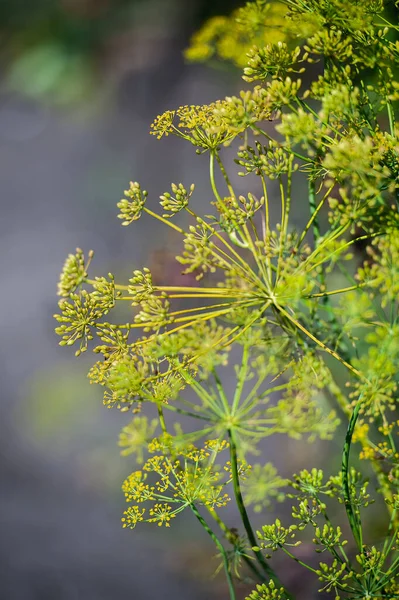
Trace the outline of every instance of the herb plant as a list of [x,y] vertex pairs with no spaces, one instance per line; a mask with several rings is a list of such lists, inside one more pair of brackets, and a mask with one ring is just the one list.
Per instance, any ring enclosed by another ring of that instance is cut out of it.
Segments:
[[[399,423],[397,414],[399,343],[399,133],[395,113],[399,84],[395,79],[399,64],[398,26],[394,23],[395,4],[378,0],[282,0],[278,2],[255,0],[228,17],[211,19],[194,37],[186,57],[201,61],[218,55],[244,68],[245,91],[204,106],[183,106],[156,117],[151,132],[159,138],[175,135],[209,157],[211,206],[205,215],[198,214],[194,185],[178,182],[160,196],[160,209],[156,210],[139,183],[133,181],[118,204],[122,226],[152,216],[182,237],[182,251],[176,259],[191,276],[186,286],[160,285],[147,267],[134,271],[127,284],[116,283],[113,276],[89,277],[90,252],[86,260],[81,249],[67,257],[59,283],[58,333],[64,346],[77,345],[77,356],[92,346],[99,359],[89,371],[90,381],[104,387],[104,404],[130,413],[133,419],[123,428],[119,442],[123,454],[135,456],[137,467],[122,485],[129,506],[122,517],[123,526],[132,529],[146,522],[169,528],[184,509],[191,512],[215,543],[226,575],[230,600],[237,598],[237,582],[252,581],[254,588],[246,600],[285,600],[296,596],[272,566],[271,556],[277,551],[319,580],[319,591],[329,593],[336,599],[399,598],[399,453],[396,445]],[[331,440],[340,421],[344,423],[341,468],[332,474],[312,467],[284,480],[271,463],[250,465],[262,439],[277,433],[296,438]],[[301,231],[291,226],[290,205],[300,202],[307,187],[308,219]],[[135,316],[128,324],[107,320],[118,303],[135,306]],[[225,524],[222,508],[233,500],[241,520],[233,530]],[[269,504],[288,501],[292,518],[269,519]],[[229,177],[237,167],[252,191],[240,196]],[[315,554],[306,560],[296,549],[305,540],[313,542]],[[251,505],[266,521],[259,531],[254,531],[249,510]],[[226,390],[227,363],[234,362],[234,394]],[[183,210],[190,216],[186,229],[176,223],[175,215]],[[271,217],[271,204],[281,207],[278,224]],[[377,517],[385,532],[376,534],[370,525]],[[354,250],[364,244],[367,254],[359,260]]]

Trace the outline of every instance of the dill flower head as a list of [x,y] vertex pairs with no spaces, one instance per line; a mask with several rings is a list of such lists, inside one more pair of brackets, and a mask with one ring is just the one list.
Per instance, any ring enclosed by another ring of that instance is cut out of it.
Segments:
[[284,501],[285,495],[282,489],[287,485],[287,481],[282,478],[278,473],[276,468],[270,463],[266,463],[265,465],[255,464],[251,469],[247,477],[244,482],[243,487],[245,500],[248,505],[253,505],[255,512],[261,512],[263,508],[270,506],[273,500],[280,502]]
[[[122,488],[129,506],[122,517],[123,527],[132,529],[143,522],[169,528],[179,513],[187,508],[215,542],[229,585],[230,600],[235,600],[234,581],[244,563],[258,585],[246,600],[286,600],[290,598],[269,564],[270,552],[282,552],[285,558],[306,567],[320,581],[320,592],[333,592],[337,598],[392,598],[397,592],[397,488],[399,480],[398,423],[396,418],[398,345],[399,133],[395,109],[399,91],[394,75],[399,66],[399,44],[394,38],[397,26],[389,21],[390,7],[382,0],[286,0],[279,2],[254,0],[226,17],[215,17],[195,35],[186,56],[195,61],[219,56],[241,68],[247,88],[205,105],[191,104],[167,110],[153,121],[151,133],[161,139],[173,134],[208,159],[209,189],[201,188],[209,206],[205,210],[194,194],[194,184],[174,183],[160,197],[159,209],[152,209],[147,193],[138,182],[132,182],[117,206],[122,224],[136,226],[139,219],[155,218],[182,240],[176,259],[183,276],[178,282],[164,282],[148,268],[133,264],[129,281],[117,282],[113,275],[90,276],[91,251],[86,261],[81,249],[67,257],[57,289],[60,296],[57,332],[61,345],[78,345],[77,355],[92,347],[97,359],[89,372],[90,381],[104,387],[104,405],[134,414],[121,431],[119,442],[123,455],[134,454],[140,467],[127,477]],[[261,441],[277,433],[298,440],[339,440],[339,414],[344,424],[340,473],[328,476],[318,467],[303,468],[292,478],[289,494],[284,489],[288,483],[271,464],[249,466],[247,456],[261,453]],[[378,493],[389,509],[385,542],[365,546],[365,513]],[[273,500],[282,501],[293,498],[290,523],[278,518],[254,532],[246,505],[260,513]],[[325,553],[330,560],[309,565],[295,554],[305,528],[317,553]],[[229,529],[218,512],[234,498],[242,525]],[[121,322],[116,308],[122,301],[132,308],[127,322]],[[331,520],[329,510],[333,502],[343,505]],[[361,458],[359,471],[352,466],[353,451]],[[366,260],[357,261],[355,254],[366,246]]]
[[147,444],[152,440],[159,421],[156,418],[149,421],[147,417],[143,416],[135,416],[128,425],[123,428],[119,436],[119,441],[118,445],[122,448],[121,455],[124,456],[135,454],[137,463],[144,463],[144,450]]
[[94,254],[91,250],[88,255],[88,261],[86,263],[83,251],[78,247],[75,254],[69,254],[65,261],[60,277],[58,285],[58,295],[68,297],[72,293],[84,282],[87,275],[87,269]]
[[258,584],[255,589],[250,595],[246,597],[246,600],[286,600],[286,594],[284,588],[277,588],[273,580],[272,580],[267,584]]

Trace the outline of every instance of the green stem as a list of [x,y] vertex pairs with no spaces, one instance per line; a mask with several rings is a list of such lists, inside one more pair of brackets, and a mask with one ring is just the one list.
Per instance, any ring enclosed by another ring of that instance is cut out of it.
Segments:
[[210,162],[209,169],[210,181],[213,192],[215,197],[218,202],[222,203],[222,200],[216,186],[214,170],[214,164],[215,152],[211,150],[210,155]]
[[[310,218],[303,231],[298,241],[298,248],[306,236],[306,235],[310,227],[313,225],[313,230],[315,242],[320,237],[320,231],[317,217],[326,200],[332,191],[335,185],[335,181],[330,187],[322,198],[317,206],[315,204],[316,199],[315,194],[314,183],[309,182],[309,186],[313,185],[313,191],[309,190]],[[311,194],[313,194],[313,198],[311,198]]]
[[163,433],[167,433],[167,430],[164,416],[163,411],[161,404],[158,404],[157,406],[160,423]]
[[387,101],[387,109],[389,122],[390,130],[390,134],[395,137],[395,118],[393,109],[392,105],[390,101]]
[[269,282],[271,283],[272,277],[272,265],[270,257],[270,221],[269,202],[265,177],[261,173],[261,177],[263,192],[265,208],[265,219],[263,237],[265,244],[266,258],[266,262],[268,277]]
[[202,526],[205,530],[210,536],[219,550],[221,554],[224,568],[227,580],[229,590],[230,600],[236,600],[236,597],[228,560],[227,554],[225,549],[218,538],[198,511],[195,505],[191,504],[190,506],[192,511]]
[[164,224],[170,227],[180,233],[180,234],[187,235],[187,232],[186,232],[181,228],[171,221],[154,212],[146,207],[142,208],[146,213],[155,218]]
[[354,431],[361,407],[361,397],[354,408],[354,409],[349,422],[344,445],[342,457],[342,486],[344,498],[344,502],[347,515],[352,533],[359,550],[361,554],[363,550],[361,525],[359,520],[359,516],[355,513],[352,502],[349,477],[349,460],[351,444]]
[[[220,528],[223,532],[228,542],[235,546],[236,539],[236,535],[222,520],[217,513],[214,508],[208,506],[207,508],[209,513],[212,517],[218,524]],[[256,566],[250,558],[244,554],[242,554],[242,559],[260,582],[264,582],[264,577],[259,571]]]
[[249,352],[248,343],[244,343],[243,348],[242,357],[242,361],[238,377],[238,381],[236,387],[234,395],[232,407],[231,414],[235,414],[240,400],[247,375],[248,368],[248,364]]
[[285,310],[280,306],[276,304],[276,309],[285,317],[308,337],[326,352],[332,356],[342,364],[352,373],[361,379],[365,379],[364,375],[341,357],[338,353],[332,350],[316,337],[309,331],[298,321],[293,317]]
[[396,517],[396,509],[394,509],[391,515],[390,521],[387,534],[382,553],[385,561],[387,559],[392,547],[396,540],[397,532],[396,528],[394,531],[394,525]]
[[215,366],[214,368],[213,366],[212,371],[215,381],[216,388],[219,394],[222,403],[225,410],[225,415],[229,415],[232,413],[231,412],[227,396],[224,390],[222,382],[217,372]]
[[284,225],[285,237],[287,234],[291,204],[292,188],[293,166],[293,158],[292,154],[289,160],[289,170],[287,174],[287,191],[286,198],[285,217],[285,221]]
[[236,196],[233,188],[222,161],[220,157],[218,152],[216,151],[215,153],[218,164],[225,181],[231,197],[236,198]]
[[308,565],[299,559],[284,547],[282,546],[280,546],[284,553],[288,555],[289,557],[302,566],[316,574],[317,574],[317,570],[313,569],[310,565]]
[[208,422],[216,421],[216,420],[209,417],[194,413],[167,403],[165,406],[166,409],[176,413],[180,414]]
[[[393,561],[393,562],[389,568],[386,572],[378,581],[378,589],[382,588],[389,583],[389,581],[395,574],[399,566],[399,557]],[[399,595],[397,596],[390,596],[390,598],[397,597],[399,597]]]
[[[392,104],[388,99],[387,102],[387,109],[389,122],[390,132],[391,136],[395,137],[395,118],[394,111],[392,105]],[[399,209],[399,193],[398,189],[395,189],[395,197],[397,206]]]
[[285,198],[284,187],[282,183],[281,177],[279,177],[279,186],[281,202],[281,223],[279,239],[279,252],[277,260],[277,268],[275,281],[278,282],[280,274],[282,261],[283,257],[284,246],[286,237],[285,233],[285,225],[286,219],[285,215],[286,211],[286,202]]
[[281,583],[274,571],[269,565],[263,556],[260,549],[254,550],[254,547],[257,547],[257,541],[249,519],[248,514],[243,499],[240,484],[238,470],[238,466],[237,449],[231,430],[228,431],[230,446],[230,454],[233,488],[237,506],[246,532],[253,551],[257,560],[265,573],[269,577],[282,588]]
[[[194,504],[190,505],[192,511],[199,521],[203,527],[207,532],[210,536],[219,550],[221,554],[228,585],[230,597],[230,600],[236,600],[235,592],[231,574],[229,567],[228,558],[225,550],[223,546],[217,537],[200,514]],[[161,424],[162,429],[164,433],[167,431],[163,413],[161,405],[158,405],[158,412]]]
[[317,243],[320,236],[320,229],[318,217],[318,212],[316,204],[315,182],[313,179],[309,179],[309,191],[308,189],[309,197],[309,204],[310,214],[315,243]]
[[[334,556],[340,562],[345,564],[348,572],[350,572],[351,568],[349,560],[347,555],[341,543],[339,543],[338,546],[339,550],[341,551],[342,557],[337,552],[334,547],[331,549]],[[333,527],[332,523],[324,507],[325,505],[317,497],[316,500],[327,523],[331,527]]]
[[[279,147],[283,148],[288,153],[302,160],[306,163],[314,163],[315,161],[311,158],[300,154],[292,150],[291,148],[283,146],[282,144],[279,144]],[[251,129],[255,132],[265,136],[267,139],[276,143],[276,140],[275,140],[266,132],[260,128],[253,124],[252,126],[251,124]]]
[[241,417],[249,412],[253,409],[255,405],[257,406],[259,402],[262,398],[263,395],[265,397],[269,394],[266,394],[267,390],[261,395],[257,395],[259,389],[266,378],[266,374],[261,374],[256,383],[252,387],[251,391],[241,403],[238,409],[238,413]]

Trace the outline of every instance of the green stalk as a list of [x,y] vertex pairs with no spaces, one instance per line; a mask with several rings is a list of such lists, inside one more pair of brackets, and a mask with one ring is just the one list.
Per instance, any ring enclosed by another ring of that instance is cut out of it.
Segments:
[[164,416],[163,411],[162,405],[158,403],[157,406],[159,419],[161,427],[163,433],[167,433],[167,430]]
[[228,400],[227,396],[224,390],[222,382],[217,372],[215,367],[212,368],[212,373],[214,377],[217,390],[222,403],[225,410],[225,415],[228,416],[231,414],[230,406]]
[[[325,201],[333,190],[335,183],[332,185],[330,187],[324,195],[316,207],[315,189],[314,184],[315,183],[309,182],[309,186],[313,186],[313,190],[309,190],[309,194],[310,218],[303,231],[299,239],[298,243],[298,247],[300,246],[306,236],[307,232],[313,224],[313,230],[315,242],[318,238],[320,233],[319,226],[317,218],[320,211],[323,206]],[[313,200],[311,195],[313,194]]]
[[[394,561],[382,578],[378,581],[379,587],[378,589],[380,589],[389,583],[389,579],[393,577],[399,566],[399,557],[394,560]],[[391,597],[395,597],[397,596],[393,596]]]
[[[342,557],[338,554],[337,550],[333,547],[331,550],[333,554],[341,564],[342,563],[346,564],[346,568],[349,573],[351,570],[350,562],[341,542],[338,546],[339,550],[341,551]],[[333,527],[332,523],[324,507],[325,505],[321,502],[319,498],[315,498],[328,525]]]
[[225,181],[231,197],[236,198],[236,196],[233,188],[222,161],[217,151],[215,151],[216,159],[217,161]]
[[[234,546],[235,546],[235,542],[236,536],[231,530],[218,515],[214,508],[208,506],[207,508],[209,513],[212,517],[218,524],[220,528],[223,532],[228,542]],[[264,582],[264,578],[250,558],[244,554],[242,554],[242,559],[260,582]]]
[[[391,136],[395,137],[395,118],[394,111],[392,105],[392,104],[388,99],[387,104],[387,108],[389,123],[390,132]],[[399,193],[397,189],[395,189],[395,197],[397,206],[399,209]]]
[[247,374],[248,368],[248,364],[249,352],[248,343],[245,343],[243,347],[242,357],[242,361],[239,373],[238,380],[235,391],[233,401],[232,407],[231,414],[235,415],[241,397]]
[[[230,600],[236,600],[235,592],[231,574],[229,567],[228,558],[225,550],[219,539],[217,537],[200,514],[194,504],[191,504],[190,507],[192,511],[199,521],[205,530],[210,536],[219,550],[221,554],[224,568],[227,580],[229,590]],[[158,412],[163,432],[166,432],[166,426],[162,409],[163,408],[158,404]]]
[[309,196],[309,202],[310,216],[312,223],[312,228],[314,236],[314,240],[316,244],[320,236],[320,229],[318,217],[318,212],[316,204],[315,182],[313,179],[309,179],[309,188],[308,192]]
[[214,170],[214,164],[215,152],[211,150],[210,154],[210,158],[209,171],[211,187],[215,197],[218,202],[222,203],[222,200],[216,186]]
[[[289,147],[286,147],[279,143],[279,147],[281,147],[289,153],[298,158],[302,160],[307,164],[311,163],[315,163],[315,161],[310,158],[300,154],[294,151]],[[252,124],[251,127],[252,131],[259,134],[264,135],[267,139],[271,141],[276,142],[269,134],[254,124]]]
[[263,192],[265,208],[265,217],[263,237],[266,245],[266,263],[268,278],[268,283],[271,284],[272,280],[272,265],[269,253],[270,247],[270,221],[269,202],[266,183],[263,173],[261,177]]
[[[311,223],[314,237],[315,245],[320,237],[320,226],[318,216],[318,214],[326,198],[326,194],[322,199],[320,203],[316,206],[316,200],[315,181],[311,179],[309,181],[309,198],[310,218],[309,223]],[[340,332],[340,328],[332,308],[328,294],[322,294],[321,292],[320,297],[322,297],[322,302],[328,313],[331,326],[337,338]],[[320,285],[320,289],[326,290],[326,280],[324,264],[321,264],[321,271],[317,277]],[[312,306],[312,315],[316,322],[320,325],[320,318],[314,313],[314,309]],[[329,193],[332,187],[330,187]]]
[[342,458],[342,486],[344,498],[344,502],[347,515],[352,533],[359,550],[361,554],[363,550],[361,524],[358,515],[355,513],[352,502],[351,495],[349,477],[349,460],[351,443],[355,427],[359,414],[361,406],[361,400],[360,398],[354,409],[350,419],[346,435]]
[[182,414],[189,417],[201,420],[208,422],[216,422],[215,419],[201,415],[202,414],[197,414],[175,406],[170,404],[166,404],[165,407],[166,409],[179,414]]
[[205,530],[210,536],[219,550],[221,554],[224,568],[227,580],[229,590],[230,600],[236,600],[235,590],[233,585],[232,576],[229,567],[228,559],[226,551],[218,538],[198,511],[195,505],[191,503],[190,507],[192,511],[202,526]]
[[246,532],[253,551],[257,560],[265,574],[273,580],[280,588],[282,585],[273,569],[269,565],[263,556],[260,549],[254,550],[254,547],[257,547],[257,541],[249,519],[248,514],[243,499],[239,480],[238,467],[237,450],[231,429],[228,431],[230,446],[230,456],[232,472],[232,477],[234,493],[238,509]]
[[296,562],[305,568],[316,574],[317,574],[317,570],[308,565],[304,562],[298,558],[285,548],[285,547],[281,545],[279,546],[283,551],[283,552]]
[[390,101],[387,101],[387,108],[389,123],[390,131],[390,133],[393,137],[395,134],[395,118],[393,109],[392,105]]

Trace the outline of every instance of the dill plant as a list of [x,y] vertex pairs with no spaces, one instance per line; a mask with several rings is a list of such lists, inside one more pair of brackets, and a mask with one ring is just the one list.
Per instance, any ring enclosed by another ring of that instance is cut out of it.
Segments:
[[[182,251],[176,259],[197,281],[197,285],[175,286],[157,284],[148,268],[136,269],[126,284],[115,283],[114,276],[90,277],[91,251],[86,258],[80,249],[67,257],[58,285],[60,313],[56,315],[62,345],[77,346],[76,356],[92,346],[99,359],[89,371],[90,381],[104,387],[104,404],[132,415],[119,438],[122,454],[135,456],[137,467],[122,485],[129,506],[122,517],[123,527],[132,528],[147,523],[170,527],[181,511],[189,510],[214,541],[226,574],[230,600],[236,599],[239,580],[252,581],[254,588],[246,600],[285,600],[296,596],[272,566],[271,556],[278,551],[316,578],[320,592],[330,593],[336,599],[399,598],[398,568],[399,470],[397,398],[399,257],[399,130],[394,109],[399,98],[397,24],[390,21],[396,5],[380,0],[283,0],[276,2],[255,0],[229,16],[212,19],[194,37],[186,56],[191,60],[207,60],[217,55],[243,69],[243,79],[250,85],[238,95],[203,106],[184,106],[166,111],[153,121],[151,132],[159,138],[175,135],[209,157],[210,214],[197,214],[194,185],[179,183],[160,195],[160,208],[156,211],[141,184],[133,181],[118,204],[121,225],[128,226],[141,218],[153,217],[182,237]],[[263,438],[278,433],[296,438],[331,439],[341,419],[348,429],[342,443],[342,469],[334,474],[310,467],[284,480],[271,463],[250,465],[252,455]],[[298,182],[307,182],[308,220],[302,231],[291,227],[290,204],[305,200],[298,197]],[[115,305],[126,302],[135,307],[135,316],[128,324],[109,320]],[[270,502],[289,502],[292,519],[267,521]],[[381,511],[381,501],[371,508],[376,497],[385,501],[385,536],[374,540],[370,524]],[[233,349],[239,360],[234,366],[235,390],[228,394],[222,379]],[[223,506],[235,501],[242,523],[232,530],[223,521]],[[236,168],[252,190],[239,196],[228,175]],[[315,555],[307,561],[295,549],[305,540],[313,540]],[[266,524],[257,533],[251,524],[250,506],[265,516]],[[367,245],[367,259],[356,265],[352,252],[359,241]],[[173,220],[178,212],[187,212],[192,221],[185,230]],[[271,222],[270,203],[280,205],[279,223]],[[226,145],[237,152],[235,162],[226,164]],[[335,405],[328,411],[319,404],[321,393]],[[345,283],[339,289],[334,285],[336,272]],[[217,184],[215,173],[223,175],[223,186]]]

